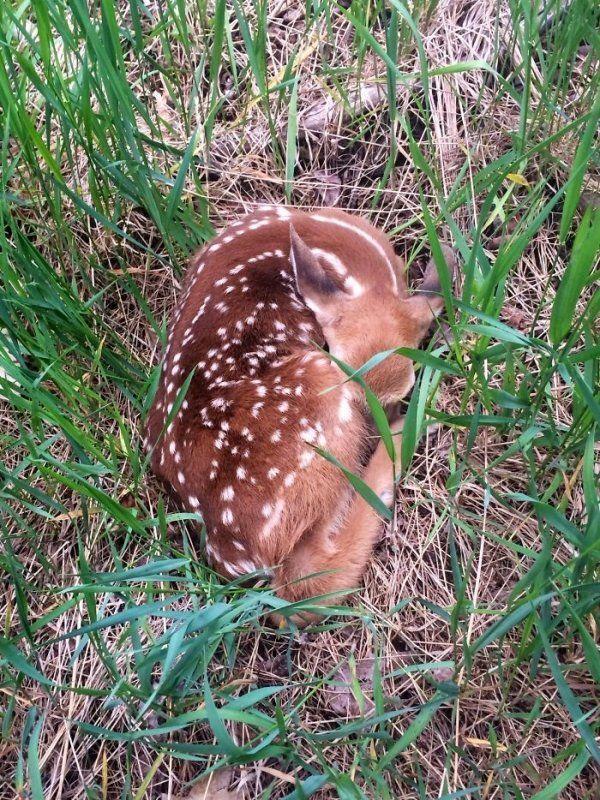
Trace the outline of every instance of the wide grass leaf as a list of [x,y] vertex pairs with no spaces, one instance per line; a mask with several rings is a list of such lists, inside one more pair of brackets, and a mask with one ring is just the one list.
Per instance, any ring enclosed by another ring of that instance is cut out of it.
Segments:
[[581,709],[575,695],[564,677],[562,667],[550,643],[544,624],[538,615],[537,628],[542,641],[547,660],[562,700],[585,743],[587,748],[597,763],[600,763],[600,749],[596,741],[594,734]]
[[554,800],[561,795],[561,794],[581,772],[589,762],[590,754],[587,749],[583,749],[565,770],[548,783],[546,787],[532,796],[530,800]]
[[536,608],[554,597],[554,593],[550,592],[541,595],[531,600],[525,601],[510,613],[502,617],[490,626],[474,643],[471,649],[473,655],[488,645],[504,636],[515,627],[530,615],[535,612]]
[[10,641],[3,637],[0,637],[0,654],[7,665],[16,671],[23,674],[44,686],[56,686],[57,684],[45,676],[37,669],[29,663],[18,648],[13,645]]
[[367,503],[383,518],[389,520],[393,517],[392,510],[386,506],[376,493],[358,476],[346,468],[336,457],[319,447],[313,448],[324,458],[339,468],[344,474],[350,483]]
[[560,240],[565,241],[573,219],[579,200],[588,161],[592,153],[594,137],[597,136],[598,124],[600,117],[600,92],[597,92],[595,101],[588,118],[586,125],[571,166],[570,176],[566,189],[560,226]]
[[550,326],[550,338],[556,346],[568,333],[572,325],[578,299],[589,278],[590,272],[596,265],[600,248],[600,209],[588,208],[578,228],[568,264],[564,274],[560,281],[553,304]]

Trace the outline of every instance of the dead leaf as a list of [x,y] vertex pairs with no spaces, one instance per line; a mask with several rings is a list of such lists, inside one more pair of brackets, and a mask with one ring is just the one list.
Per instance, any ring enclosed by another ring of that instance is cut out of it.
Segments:
[[177,120],[177,115],[173,106],[171,98],[167,95],[166,90],[162,92],[154,91],[153,95],[156,111],[159,117],[165,122],[169,124],[174,124]]
[[[330,686],[325,694],[329,708],[340,715],[354,717],[369,713],[374,707],[374,702],[372,698],[373,686],[372,680],[373,676],[374,658],[370,657],[356,661],[355,665],[346,664],[332,677],[337,685]],[[352,684],[357,679],[362,696],[355,697]]]
[[[212,773],[203,778],[192,786],[189,794],[185,795],[172,796],[170,800],[239,800],[239,793],[229,789],[233,775],[233,770],[229,769],[223,769]],[[168,800],[167,795],[163,794],[161,800]]]
[[257,665],[259,671],[265,673],[286,679],[290,676],[288,666],[288,657],[285,651],[261,660]]
[[449,667],[439,667],[433,669],[431,674],[434,679],[439,682],[444,682],[451,681],[454,676],[454,669]]
[[311,174],[311,178],[315,181],[314,186],[317,194],[323,206],[334,206],[338,203],[341,193],[341,180],[338,174],[325,170],[316,170]]
[[526,331],[528,328],[528,320],[526,315],[523,311],[516,307],[507,307],[502,310],[502,318],[511,326],[517,330],[522,331]]
[[[82,509],[76,509],[71,511],[60,514],[55,517],[51,518],[51,521],[56,522],[60,522],[64,521],[77,519],[82,517],[84,513]],[[101,511],[101,508],[91,507],[87,509],[88,516],[98,515]]]
[[499,752],[507,752],[508,748],[504,745],[497,743],[493,745],[489,740],[472,737],[465,737],[465,742],[473,746],[478,748],[489,749],[494,749]]
[[525,177],[518,173],[508,173],[506,177],[513,182],[519,185],[524,186],[529,188],[530,186],[529,182],[527,181]]

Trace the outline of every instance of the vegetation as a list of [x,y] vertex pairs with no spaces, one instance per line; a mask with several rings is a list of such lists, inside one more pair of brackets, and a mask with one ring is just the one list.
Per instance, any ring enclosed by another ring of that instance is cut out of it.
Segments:
[[[597,264],[600,230],[597,129],[600,114],[598,8],[591,0],[480,1],[320,0],[0,0],[0,275],[0,449],[0,566],[4,574],[0,675],[2,750],[0,797],[148,799],[185,793],[187,782],[220,769],[198,796],[264,798],[593,798],[600,789],[598,624],[600,532],[596,435],[600,425]],[[204,564],[198,530],[171,505],[150,474],[140,443],[140,422],[152,396],[168,316],[187,257],[224,224],[260,202],[339,206],[365,214],[389,233],[413,276],[430,250],[444,271],[439,240],[452,241],[461,262],[455,298],[446,279],[447,318],[418,359],[418,380],[407,405],[396,508],[357,599],[307,632],[268,629],[265,614],[278,602],[264,582],[250,588],[221,582]]]

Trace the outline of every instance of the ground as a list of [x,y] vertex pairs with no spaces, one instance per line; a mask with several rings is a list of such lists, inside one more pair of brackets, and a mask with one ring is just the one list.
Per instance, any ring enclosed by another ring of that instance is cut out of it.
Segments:
[[[0,4],[0,121],[2,128],[0,259],[1,568],[5,574],[0,645],[1,798],[175,798],[211,768],[223,768],[194,795],[209,798],[593,798],[600,792],[598,613],[599,512],[596,431],[600,421],[598,389],[598,158],[594,147],[598,118],[598,9],[589,0],[527,4],[479,2],[256,2],[40,0]],[[415,279],[440,239],[453,243],[460,262],[458,287],[423,354],[408,405],[394,518],[384,529],[358,596],[320,625],[301,632],[269,629],[265,618],[275,601],[267,586],[224,585],[205,565],[198,530],[151,477],[141,446],[141,422],[154,390],[160,348],[187,258],[220,227],[263,202],[334,206],[364,214],[388,233]]]

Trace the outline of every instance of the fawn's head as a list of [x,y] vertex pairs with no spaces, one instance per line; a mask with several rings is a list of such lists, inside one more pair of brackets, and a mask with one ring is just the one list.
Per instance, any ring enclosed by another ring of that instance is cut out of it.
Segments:
[[[418,291],[410,295],[406,293],[403,261],[380,248],[379,255],[372,247],[353,252],[354,267],[351,275],[345,275],[307,245],[292,226],[290,230],[290,255],[298,291],[319,322],[330,352],[356,369],[379,352],[399,347],[417,347],[437,315],[443,310],[444,302],[441,296],[441,287],[435,264],[430,260]],[[367,382],[383,403],[390,403],[402,399],[413,385],[414,377],[412,362],[403,356],[393,354],[368,372]],[[455,264],[451,249],[445,248],[444,253],[451,275]]]

